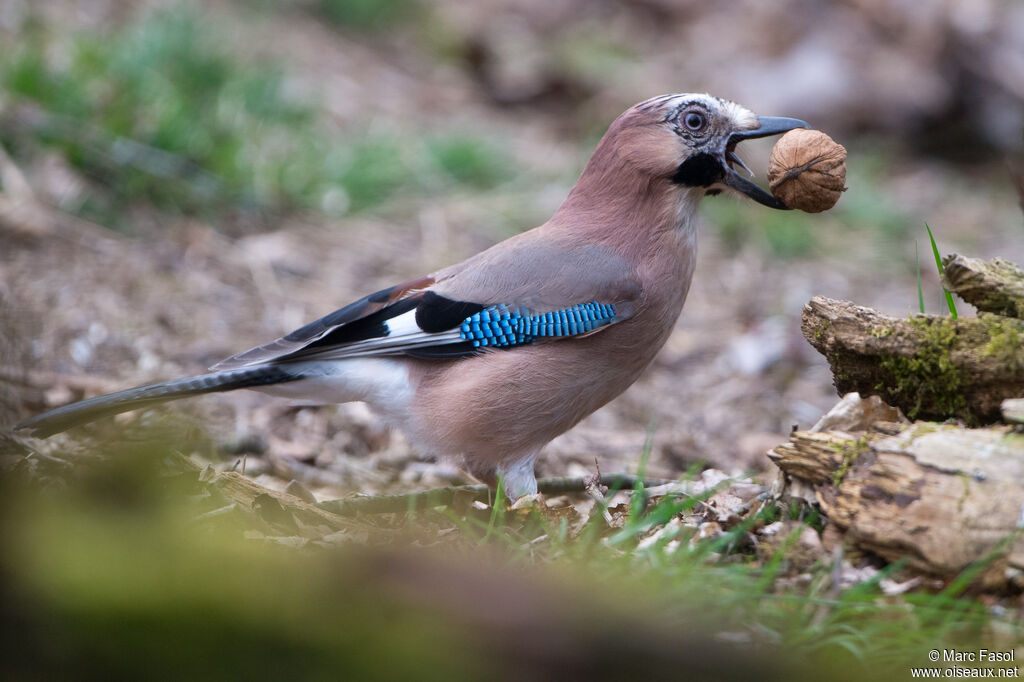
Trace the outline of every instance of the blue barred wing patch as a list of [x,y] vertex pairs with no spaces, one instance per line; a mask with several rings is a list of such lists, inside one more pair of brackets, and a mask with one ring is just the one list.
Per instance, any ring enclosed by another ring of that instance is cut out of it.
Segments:
[[533,314],[518,312],[503,304],[491,306],[465,319],[460,326],[460,337],[465,341],[471,342],[474,348],[491,347],[499,348],[527,344],[540,337],[553,338],[575,336],[586,333],[613,321],[616,312],[614,305],[592,302],[577,305],[562,310],[541,314]]

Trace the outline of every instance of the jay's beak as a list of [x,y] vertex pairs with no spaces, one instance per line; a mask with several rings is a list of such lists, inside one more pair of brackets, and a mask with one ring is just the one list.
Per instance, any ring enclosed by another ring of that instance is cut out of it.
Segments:
[[738,174],[733,167],[733,163],[750,173],[750,171],[735,153],[735,148],[740,141],[780,134],[796,128],[810,128],[807,123],[799,119],[780,117],[758,117],[759,128],[732,133],[728,138],[723,155],[723,164],[724,176],[721,181],[725,185],[740,192],[761,204],[776,209],[789,210],[785,204],[754,183]]

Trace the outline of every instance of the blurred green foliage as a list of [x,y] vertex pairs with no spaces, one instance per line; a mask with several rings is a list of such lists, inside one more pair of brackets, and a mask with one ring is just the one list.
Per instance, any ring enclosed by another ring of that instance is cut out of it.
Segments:
[[739,252],[749,243],[780,258],[799,258],[813,253],[817,245],[812,230],[812,220],[804,215],[789,211],[785,212],[768,211],[756,204],[752,206],[745,200],[732,197],[714,197],[702,203],[702,208],[717,231],[725,247],[732,252]]
[[418,0],[319,0],[318,5],[321,14],[335,24],[358,31],[369,32],[379,31],[410,20],[420,15],[424,9]]
[[441,137],[428,141],[427,146],[429,157],[449,177],[456,182],[481,190],[492,189],[504,179],[508,159],[491,143],[482,140],[452,135],[454,136]]
[[[23,459],[0,480],[0,591],[6,605],[0,615],[8,651],[0,663],[5,679],[148,679],[477,680],[562,679],[568,669],[589,680],[597,674],[620,680],[640,661],[649,666],[680,665],[697,650],[704,657],[690,665],[696,671],[720,670],[720,680],[751,679],[755,657],[735,662],[724,656],[726,646],[709,641],[706,617],[698,627],[668,628],[661,606],[629,585],[602,593],[582,562],[575,577],[532,562],[527,554],[501,549],[522,535],[536,534],[543,519],[492,514],[492,547],[484,546],[474,524],[457,533],[458,524],[433,511],[376,527],[354,519],[337,542],[310,541],[319,531],[301,523],[279,537],[252,510],[232,509],[195,467],[186,466],[162,432],[153,440],[133,438],[79,449],[70,468],[42,459]],[[761,679],[790,679],[769,667]]]
[[351,211],[360,211],[384,202],[402,187],[416,181],[413,173],[406,161],[403,145],[398,139],[385,136],[375,136],[355,143],[329,157],[328,175],[345,190]]
[[599,88],[602,82],[610,78],[623,78],[622,74],[642,61],[634,45],[612,35],[611,29],[606,25],[584,24],[577,28],[569,31],[552,44],[553,62],[565,73]]
[[106,33],[79,32],[67,45],[36,20],[0,58],[0,83],[15,103],[0,120],[0,141],[19,158],[30,158],[42,148],[55,149],[92,184],[73,210],[97,222],[118,225],[128,208],[139,201],[161,210],[189,214],[245,210],[270,211],[321,210],[334,215],[377,209],[401,192],[420,196],[442,189],[490,189],[503,180],[509,160],[495,144],[465,135],[416,138],[397,133],[336,132],[323,124],[317,102],[289,91],[284,72],[273,63],[242,63],[228,51],[225,28],[185,4],[140,15],[134,22]]
[[892,154],[873,145],[859,149],[853,149],[848,166],[847,190],[836,207],[839,216],[853,228],[876,233],[887,239],[907,242],[911,232],[917,230],[915,218],[895,202],[887,186],[892,180],[892,168],[897,162]]
[[[991,618],[977,601],[961,597],[974,570],[937,593],[885,598],[879,581],[899,574],[895,565],[865,583],[837,592],[832,561],[820,559],[802,569],[796,539],[803,526],[770,548],[749,543],[752,526],[798,516],[802,512],[771,504],[721,536],[698,540],[695,528],[667,522],[698,511],[700,499],[667,497],[649,505],[638,488],[620,527],[609,527],[598,507],[578,534],[569,530],[569,516],[506,508],[446,510],[352,520],[337,542],[310,541],[324,531],[274,517],[274,533],[256,511],[231,507],[195,466],[187,466],[165,430],[144,438],[139,433],[55,455],[75,462],[69,468],[53,459],[23,459],[0,480],[0,620],[10,652],[0,663],[7,679],[74,678],[137,679],[562,679],[566,670],[618,680],[636,665],[653,671],[685,665],[695,679],[883,679],[918,662],[930,648],[992,643]],[[721,631],[749,636],[742,655],[713,636]],[[1020,628],[1002,621],[1003,636]],[[780,580],[799,571],[804,580]]]
[[[315,111],[284,93],[282,73],[271,66],[242,66],[230,57],[208,24],[195,12],[185,7],[159,11],[108,35],[85,33],[77,35],[61,59],[41,24],[28,31],[0,65],[0,77],[8,92],[42,109],[31,128],[36,141],[58,149],[72,165],[101,186],[106,196],[93,198],[113,214],[125,203],[142,198],[161,208],[175,208],[188,213],[223,207],[239,202],[257,206],[280,206],[304,200],[317,189],[313,184],[286,183],[277,170],[304,150],[291,139],[310,129]],[[17,126],[4,126],[4,142],[17,151],[28,151]]]
[[232,521],[205,521],[200,515],[203,490],[196,477],[174,470],[173,455],[157,445],[114,446],[110,459],[80,466],[72,482],[47,488],[8,477],[4,486],[0,588],[5,604],[1,617],[7,648],[0,667],[5,679],[182,679],[195,680],[256,679],[447,680],[478,679],[486,666],[473,651],[457,649],[466,637],[457,624],[440,621],[384,581],[374,579],[374,562],[360,553],[299,551],[273,542],[244,538]]

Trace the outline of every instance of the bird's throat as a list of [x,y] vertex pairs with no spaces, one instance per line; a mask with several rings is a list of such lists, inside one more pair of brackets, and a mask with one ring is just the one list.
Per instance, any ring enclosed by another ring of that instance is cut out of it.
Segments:
[[721,163],[712,154],[700,153],[690,157],[679,165],[671,179],[675,184],[687,187],[708,187],[722,179],[723,171]]

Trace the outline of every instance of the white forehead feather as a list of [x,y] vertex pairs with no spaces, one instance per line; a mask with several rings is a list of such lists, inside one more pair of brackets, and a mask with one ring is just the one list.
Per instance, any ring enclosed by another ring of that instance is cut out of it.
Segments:
[[756,129],[759,125],[756,115],[745,107],[736,103],[704,93],[679,93],[656,96],[636,105],[635,109],[642,110],[659,109],[667,114],[674,113],[690,103],[699,103],[711,110],[719,112],[730,119],[733,123],[733,128],[737,130]]

